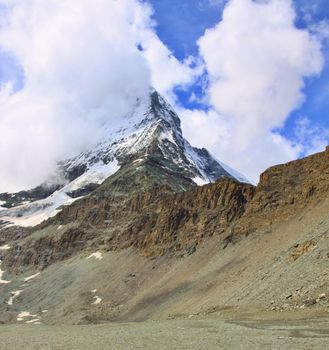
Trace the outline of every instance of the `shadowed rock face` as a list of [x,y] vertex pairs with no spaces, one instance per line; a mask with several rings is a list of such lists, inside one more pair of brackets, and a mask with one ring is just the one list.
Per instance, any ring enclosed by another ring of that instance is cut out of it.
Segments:
[[8,266],[13,266],[17,269],[31,264],[44,267],[54,262],[68,257],[92,243],[109,250],[123,249],[131,246],[135,247],[145,255],[162,255],[168,252],[194,251],[203,238],[223,234],[238,219],[243,215],[246,206],[254,194],[254,186],[239,183],[228,179],[223,179],[217,183],[181,193],[174,193],[166,186],[154,186],[151,191],[136,195],[132,198],[116,197],[99,198],[90,196],[64,208],[57,216],[40,225],[36,230],[46,230],[50,226],[56,227],[74,222],[76,227],[34,239],[27,240],[24,244],[18,243],[19,248],[14,249],[12,254],[5,259]]
[[86,231],[80,228],[71,228],[66,230],[64,234],[56,235],[48,235],[35,240],[33,239],[27,240],[25,244],[19,244],[14,247],[14,253],[5,258],[7,265],[12,267],[12,270],[16,272],[27,266],[34,266],[42,269],[54,263],[70,257],[84,248],[87,242],[92,240],[96,235],[94,232]]
[[[329,148],[324,152],[283,165],[272,167],[261,175],[260,182],[256,188],[251,185],[240,183],[230,179],[221,179],[216,183],[175,194],[169,186],[156,184],[142,192],[135,192],[131,195],[106,195],[110,190],[113,183],[101,185],[93,194],[66,207],[55,217],[38,226],[34,231],[43,230],[52,227],[74,223],[75,229],[65,230],[55,234],[50,230],[48,235],[38,238],[32,238],[23,244],[19,243],[20,248],[12,251],[6,260],[8,264],[17,268],[31,264],[45,266],[59,259],[66,258],[90,245],[97,246],[107,250],[118,250],[133,246],[146,256],[156,256],[168,253],[185,254],[194,251],[205,238],[215,235],[223,239],[223,246],[237,241],[236,236],[247,235],[260,228],[270,226],[274,223],[284,221],[300,212],[303,208],[327,197],[329,186]],[[102,193],[102,186],[106,187]]]

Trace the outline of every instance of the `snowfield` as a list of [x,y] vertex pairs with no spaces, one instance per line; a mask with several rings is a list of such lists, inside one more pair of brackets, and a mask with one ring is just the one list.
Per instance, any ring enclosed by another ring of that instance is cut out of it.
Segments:
[[91,168],[82,175],[61,189],[55,192],[50,196],[48,198],[5,210],[0,213],[0,220],[6,221],[10,222],[6,226],[12,226],[16,225],[25,227],[38,225],[45,220],[56,215],[61,209],[59,207],[69,205],[80,198],[71,198],[67,193],[72,192],[84,187],[89,184],[100,184],[108,177],[115,173],[120,168],[115,160],[107,164],[101,163],[94,164]]

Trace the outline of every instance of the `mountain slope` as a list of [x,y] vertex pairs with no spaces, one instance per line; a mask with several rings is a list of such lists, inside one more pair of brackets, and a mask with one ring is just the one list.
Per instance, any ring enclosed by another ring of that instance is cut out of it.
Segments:
[[42,323],[89,323],[113,320],[132,321],[221,312],[222,308],[235,307],[264,308],[276,311],[308,309],[319,315],[329,307],[328,259],[329,245],[329,199],[329,148],[324,152],[283,165],[270,168],[263,174],[258,188],[225,178],[215,183],[175,194],[168,186],[155,185],[152,189],[127,196],[121,193],[109,197],[101,191],[103,185],[90,195],[66,207],[54,217],[34,228],[6,228],[1,230],[0,251],[2,258],[0,282],[0,321],[16,323],[30,321],[28,317],[22,321],[17,319],[23,310],[35,314]]
[[91,150],[82,153],[76,157],[60,162],[57,172],[58,178],[54,175],[50,185],[46,184],[29,191],[24,191],[14,194],[0,194],[1,205],[0,218],[5,226],[7,222],[26,226],[35,225],[47,218],[56,214],[62,205],[69,205],[74,201],[92,192],[111,175],[117,175],[107,181],[107,187],[103,185],[102,190],[114,195],[150,189],[155,183],[166,185],[176,192],[188,190],[198,185],[202,185],[213,182],[223,177],[229,178],[244,182],[249,182],[244,177],[212,157],[207,150],[194,148],[183,138],[179,118],[173,108],[154,90],[147,101],[138,100],[132,112],[114,124],[104,126],[106,137]]

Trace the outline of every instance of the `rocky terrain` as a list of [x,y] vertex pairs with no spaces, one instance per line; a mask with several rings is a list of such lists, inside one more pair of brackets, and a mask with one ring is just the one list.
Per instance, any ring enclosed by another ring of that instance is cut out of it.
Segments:
[[7,323],[22,323],[26,322],[52,324],[56,323],[85,324],[112,321],[138,321],[152,319],[166,319],[214,314],[227,307],[252,307],[274,313],[305,309],[316,310],[320,315],[329,311],[329,278],[328,274],[329,254],[329,202],[328,193],[329,147],[324,152],[293,162],[268,169],[262,176],[257,187],[224,177],[216,183],[177,193],[167,184],[154,183],[136,192],[137,185],[149,178],[147,165],[131,177],[129,191],[124,193],[120,177],[115,173],[88,196],[66,206],[55,216],[32,228],[9,227],[1,229],[2,278],[0,301],[2,310],[1,321]]

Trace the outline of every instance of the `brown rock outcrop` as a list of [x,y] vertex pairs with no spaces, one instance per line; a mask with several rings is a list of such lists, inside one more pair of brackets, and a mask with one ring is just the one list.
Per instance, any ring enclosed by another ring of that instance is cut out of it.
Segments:
[[[198,188],[194,190],[182,193],[174,194],[168,194],[165,198],[136,206],[140,209],[130,214],[132,219],[125,230],[118,235],[113,235],[109,241],[110,245],[117,247],[132,245],[143,250],[145,254],[161,254],[171,251],[178,251],[197,246],[203,238],[224,233],[230,227],[234,221],[239,219],[242,215],[248,202],[252,198],[254,191],[254,186],[238,183],[228,179],[223,179],[217,183]],[[137,203],[132,202],[132,208]]]
[[75,253],[82,250],[85,246],[87,242],[95,237],[95,233],[85,231],[79,228],[71,228],[61,233],[56,235],[55,234],[35,239],[32,237],[23,244],[18,243],[6,256],[5,262],[7,266],[11,268],[11,270],[16,272],[22,269],[26,266],[36,266],[43,268],[57,261],[63,260],[71,256]]
[[262,174],[254,196],[248,205],[243,216],[234,229],[234,234],[248,234],[259,228],[270,225],[276,222],[281,222],[296,214],[303,208],[328,196],[329,188],[329,146],[325,151],[305,158],[269,168]]
[[[83,199],[64,209],[55,217],[41,224],[37,229],[41,230],[50,226],[54,227],[52,234],[26,240],[23,246],[19,243],[7,258],[6,262],[8,266],[18,266],[35,265],[46,266],[57,260],[61,260],[84,248],[88,243],[101,246],[109,250],[117,250],[132,246],[136,247],[145,255],[161,255],[166,253],[187,250],[191,252],[201,242],[203,238],[222,234],[238,219],[243,215],[247,204],[254,194],[254,187],[250,185],[239,183],[229,179],[223,179],[218,182],[183,193],[172,193],[167,187],[155,186],[152,191],[139,194],[130,199],[120,198],[100,198],[90,197]],[[77,227],[60,233],[56,232],[58,225],[64,225],[74,222]]]

